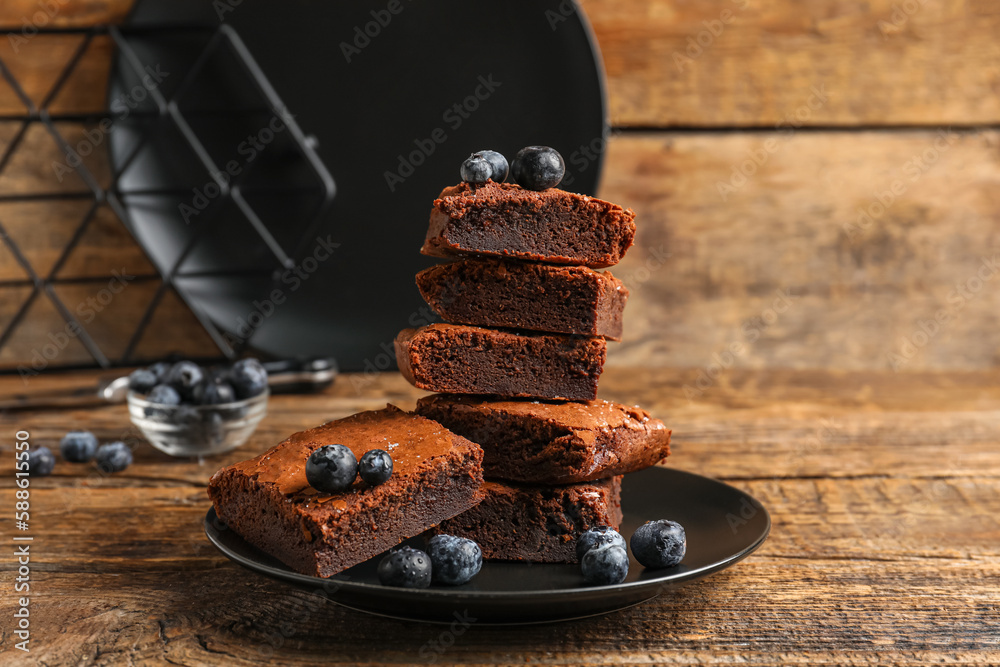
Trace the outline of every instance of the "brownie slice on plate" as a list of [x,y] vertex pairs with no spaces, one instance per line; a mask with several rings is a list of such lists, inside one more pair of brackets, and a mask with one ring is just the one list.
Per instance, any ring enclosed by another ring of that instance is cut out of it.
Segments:
[[436,532],[456,535],[477,541],[486,559],[538,562],[576,562],[575,543],[580,534],[592,527],[604,525],[618,529],[622,520],[620,501],[621,477],[564,486],[526,486],[487,481],[483,484],[484,500],[474,508],[440,524]]
[[565,484],[609,477],[643,469],[668,457],[671,432],[663,423],[642,409],[601,400],[579,403],[560,403],[523,400],[485,400],[479,397],[440,394],[419,399],[416,412],[440,423],[452,431],[480,445],[484,451],[483,469],[485,477],[525,483]]
[[395,350],[400,371],[409,382],[418,388],[441,392],[578,400],[590,400],[596,398],[598,380],[606,357],[606,343],[604,339],[561,335],[524,335],[511,332],[459,325],[434,324],[417,329],[404,329],[395,339]]
[[635,233],[634,213],[610,202],[553,188],[542,191],[526,190],[515,184],[488,182],[482,185],[463,183],[445,189],[433,204],[427,236],[421,252],[428,256],[451,257],[472,254],[494,255],[561,264],[583,265],[595,268],[611,266],[619,262],[633,242]]
[[[223,468],[212,477],[207,490],[219,517],[243,538],[302,574],[328,577],[376,555],[479,503],[480,499],[482,449],[477,445],[452,433],[436,422],[389,405],[383,410],[361,413],[295,434],[260,456]],[[305,473],[306,460],[315,449],[332,443],[348,446],[358,459],[370,449],[386,449],[393,459],[393,473],[387,482],[373,487],[358,479],[348,491],[334,494],[320,493],[308,485]]]
[[558,266],[535,263],[482,259],[439,264],[417,273],[416,281],[422,296],[435,312],[448,322],[473,325],[603,337],[612,340],[620,340],[622,333],[622,316],[629,292],[623,283],[607,272],[599,272],[583,266]]

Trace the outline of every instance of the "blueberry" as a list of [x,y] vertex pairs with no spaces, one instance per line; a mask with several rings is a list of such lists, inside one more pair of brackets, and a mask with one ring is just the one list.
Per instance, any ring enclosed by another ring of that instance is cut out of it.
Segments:
[[258,395],[264,392],[268,386],[267,379],[267,372],[257,359],[251,358],[238,360],[232,367],[229,374],[229,381],[233,386],[239,399],[243,399]]
[[165,382],[174,388],[180,396],[182,400],[189,401],[193,399],[193,393],[198,384],[204,379],[204,373],[200,366],[190,361],[180,361],[173,365],[168,372],[166,377]]
[[100,471],[108,474],[123,471],[133,462],[133,457],[131,449],[123,442],[117,441],[100,446],[97,450],[96,457],[96,463]]
[[626,549],[626,543],[623,537],[615,530],[606,526],[596,526],[586,531],[577,539],[576,546],[576,555],[578,561],[582,561],[583,557],[590,549],[607,544],[612,544]]
[[315,450],[308,458],[305,470],[308,483],[318,491],[326,493],[337,493],[347,490],[354,482],[358,474],[358,462],[352,451],[344,445],[337,444],[323,446]]
[[520,150],[515,157],[511,166],[511,172],[515,181],[523,187],[529,190],[539,191],[557,186],[562,180],[565,174],[565,164],[562,157],[555,149],[544,146],[530,146]]
[[430,557],[425,552],[405,546],[389,553],[380,563],[378,567],[379,580],[383,585],[410,588],[426,588],[430,586],[432,575],[432,566]]
[[481,157],[489,162],[492,168],[492,174],[490,178],[497,183],[502,183],[507,179],[509,168],[507,159],[499,152],[491,150],[482,150],[472,155]]
[[49,448],[44,446],[31,449],[28,456],[29,472],[30,476],[46,476],[52,473],[56,462],[53,454]]
[[493,171],[493,165],[486,159],[478,154],[473,154],[462,163],[460,171],[461,177],[464,182],[475,184],[484,184],[492,177]]
[[145,398],[148,402],[166,405],[177,405],[181,402],[181,398],[176,389],[169,385],[165,384],[160,384],[153,388]]
[[206,378],[196,386],[193,395],[195,403],[199,405],[215,405],[234,402],[236,398],[235,390],[231,384],[222,380],[215,378]]
[[129,374],[129,389],[140,394],[146,394],[156,386],[159,382],[157,375],[149,369],[138,369]]
[[379,449],[374,449],[365,453],[360,460],[358,465],[361,478],[368,484],[374,486],[384,483],[390,478],[393,470],[393,464],[391,456],[386,451]]
[[473,540],[445,534],[440,534],[429,539],[427,552],[432,563],[433,577],[433,582],[450,585],[459,585],[468,582],[479,572],[482,566],[482,551],[478,544]]
[[661,568],[674,566],[681,562],[686,552],[686,535],[683,527],[678,523],[667,520],[647,521],[635,531],[630,540],[631,550],[636,559],[644,566],[650,568]]
[[621,583],[627,575],[629,563],[627,551],[623,548],[612,544],[608,544],[588,550],[581,561],[581,569],[585,580],[589,583],[601,585]]
[[98,447],[98,441],[95,435],[86,431],[69,431],[62,439],[60,443],[60,451],[63,458],[67,461],[75,463],[84,463],[90,461],[94,456]]
[[169,362],[159,362],[149,367],[147,370],[153,373],[157,379],[161,384],[165,379],[169,371],[173,364]]

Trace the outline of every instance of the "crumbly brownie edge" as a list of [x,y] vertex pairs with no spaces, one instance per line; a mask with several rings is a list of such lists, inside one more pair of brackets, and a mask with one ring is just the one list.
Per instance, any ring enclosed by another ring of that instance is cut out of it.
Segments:
[[[543,487],[517,486],[487,482],[486,497],[480,505],[441,524],[434,532],[456,535],[474,540],[480,545],[485,559],[537,562],[576,563],[575,544],[580,534],[592,526],[605,525],[618,529],[623,519],[620,502],[621,476],[609,479],[564,487]],[[557,500],[541,500],[543,494],[560,494]]]
[[[559,400],[591,400],[596,398],[599,380],[606,358],[606,342],[601,338],[563,336],[559,334],[545,335],[522,335],[482,328],[457,325],[433,325],[419,329],[405,329],[394,340],[398,367],[405,379],[418,388],[438,392],[536,398]],[[516,373],[505,372],[502,367],[509,366],[511,355],[522,357],[530,366],[522,365]]]
[[[577,429],[554,424],[546,420],[504,413],[491,417],[476,409],[467,409],[431,396],[418,400],[416,412],[440,423],[453,432],[479,444],[484,449],[483,474],[488,478],[528,484],[570,484],[601,479],[636,471],[654,465],[669,456],[671,430],[663,428],[642,430],[621,426],[594,431]],[[589,433],[595,433],[592,444],[587,443]]]
[[[542,332],[604,337],[609,340],[621,340],[623,313],[628,291],[620,281],[608,272],[601,273],[582,266],[561,266],[490,259],[469,259],[441,264],[420,271],[416,276],[415,281],[422,296],[434,312],[449,323],[528,330]],[[567,292],[571,295],[568,299],[560,296]]]

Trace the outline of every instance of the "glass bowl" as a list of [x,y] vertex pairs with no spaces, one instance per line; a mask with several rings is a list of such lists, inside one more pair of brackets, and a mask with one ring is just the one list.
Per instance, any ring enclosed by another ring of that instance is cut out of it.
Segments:
[[227,452],[245,444],[266,414],[269,393],[266,389],[262,394],[235,402],[213,405],[167,405],[150,402],[132,391],[128,391],[127,400],[131,420],[154,447],[169,455],[180,457],[212,455]]

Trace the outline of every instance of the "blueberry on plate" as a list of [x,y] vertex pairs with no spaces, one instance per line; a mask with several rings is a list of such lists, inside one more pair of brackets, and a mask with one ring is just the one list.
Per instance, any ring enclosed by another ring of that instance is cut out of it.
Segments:
[[372,486],[376,486],[385,482],[390,478],[393,470],[393,464],[392,459],[388,452],[380,449],[374,449],[365,453],[360,460],[358,464],[359,474],[363,481]]
[[507,159],[501,153],[491,150],[481,150],[472,155],[479,156],[489,162],[492,168],[492,173],[490,177],[495,183],[501,183],[506,180],[509,172],[509,167]]
[[529,146],[520,150],[515,157],[511,166],[511,172],[515,181],[525,189],[539,191],[557,186],[562,180],[565,174],[565,164],[561,155],[555,149],[544,146]]
[[478,154],[473,154],[462,163],[460,170],[460,174],[463,181],[472,184],[484,184],[492,177],[493,171],[493,165],[486,159]]
[[323,446],[315,450],[308,458],[305,470],[308,483],[318,491],[326,493],[337,493],[347,490],[353,483],[358,475],[358,462],[354,454],[348,447],[339,444]]
[[478,544],[473,540],[445,534],[439,534],[431,538],[428,542],[427,552],[432,564],[432,578],[434,582],[449,585],[460,585],[468,582],[479,572],[482,566],[482,551]]
[[94,456],[98,447],[98,441],[95,435],[89,431],[69,431],[62,439],[60,443],[60,451],[62,456],[66,461],[76,463],[84,463],[90,461]]
[[205,379],[195,387],[193,395],[194,402],[199,405],[215,405],[233,402],[237,400],[235,390],[232,385],[225,381],[216,377]]
[[604,585],[621,583],[627,575],[629,563],[627,551],[623,548],[612,544],[606,544],[591,549],[586,553],[581,561],[581,570],[586,581],[591,584]]
[[55,457],[48,447],[41,446],[37,448],[32,448],[29,452],[28,460],[29,468],[29,475],[34,476],[46,476],[51,474],[55,465]]
[[130,390],[140,394],[146,394],[154,388],[159,383],[159,379],[155,373],[148,369],[138,369],[129,374],[129,382],[128,386]]
[[378,567],[379,580],[383,585],[410,588],[428,588],[432,578],[432,565],[431,560],[427,553],[408,546],[404,546],[390,552],[380,563]]
[[244,399],[259,395],[267,389],[267,371],[256,358],[246,358],[238,361],[233,365],[229,373],[229,381],[235,389],[237,398]]
[[95,460],[100,471],[107,474],[119,472],[125,470],[133,461],[132,450],[123,442],[118,441],[102,445],[97,450]]
[[678,523],[667,520],[647,521],[635,531],[630,539],[631,550],[636,559],[644,566],[648,568],[662,568],[675,566],[681,562],[686,552],[686,535],[683,527]]
[[190,361],[180,361],[173,365],[168,372],[166,377],[165,382],[174,388],[180,396],[182,400],[189,401],[193,399],[193,394],[196,387],[204,379],[204,373],[201,367]]
[[626,549],[626,542],[619,532],[607,526],[596,526],[588,530],[581,534],[576,543],[576,555],[578,561],[582,561],[583,557],[590,549],[607,544],[612,544]]

